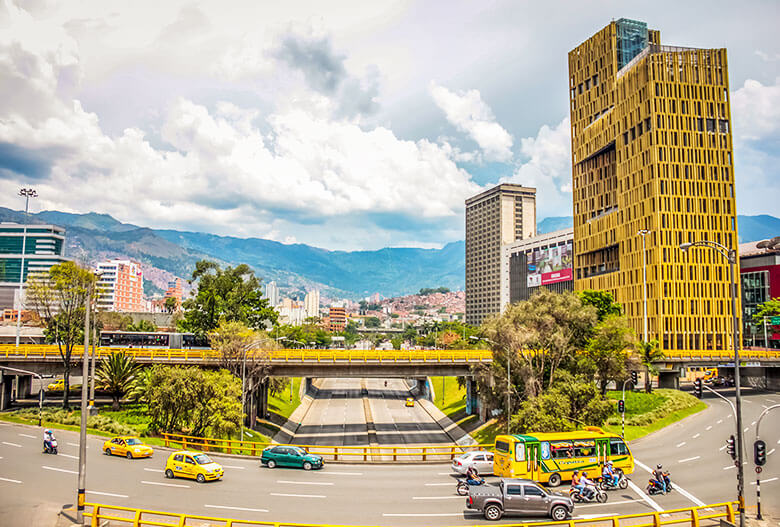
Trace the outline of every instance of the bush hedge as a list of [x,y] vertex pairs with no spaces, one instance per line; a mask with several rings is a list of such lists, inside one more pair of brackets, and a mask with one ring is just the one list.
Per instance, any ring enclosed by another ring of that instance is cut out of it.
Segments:
[[[125,426],[109,417],[101,415],[89,416],[87,419],[87,427],[93,429],[102,431],[116,435],[137,435],[137,431],[131,427]],[[80,412],[76,411],[68,411],[60,409],[43,408],[43,421],[46,423],[54,423],[75,426],[79,426],[81,421]],[[13,412],[12,415],[23,420],[38,421],[38,408],[27,408]]]
[[[625,424],[629,426],[646,426],[658,421],[678,411],[694,407],[699,403],[699,399],[688,393],[676,390],[668,389],[656,389],[652,395],[658,397],[662,397],[663,401],[650,410],[645,412],[637,413],[628,412],[626,415],[626,420]],[[621,418],[618,413],[609,418],[608,424],[617,425],[621,424]],[[627,405],[627,410],[631,409]]]

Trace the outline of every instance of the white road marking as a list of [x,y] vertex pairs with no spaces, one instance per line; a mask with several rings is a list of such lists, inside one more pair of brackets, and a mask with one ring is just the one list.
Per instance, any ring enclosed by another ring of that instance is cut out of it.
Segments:
[[660,512],[664,510],[660,505],[651,498],[644,493],[637,485],[630,480],[628,480],[628,484],[631,489],[642,499],[649,505],[657,511]]
[[696,457],[687,458],[680,460],[678,460],[678,463],[684,463],[686,462],[695,460],[700,459],[700,456],[694,456]]
[[724,467],[723,470],[727,470],[734,469],[735,467],[735,465],[729,465],[731,466]]
[[58,456],[63,457],[74,459],[78,459],[78,456],[71,455],[67,454],[58,454]]
[[727,445],[723,445],[723,446],[719,448],[719,451],[722,451],[727,448]]
[[711,425],[707,427],[706,426],[706,431],[708,431],[712,429],[714,427]]
[[[770,450],[767,454],[767,456],[773,454],[771,453],[775,452],[775,449],[774,448]],[[1,456],[0,459],[2,459]]]
[[43,469],[73,474],[78,474],[78,472],[76,471],[66,469],[56,468],[57,467],[42,466]]
[[270,512],[266,509],[259,509],[240,507],[225,506],[217,505],[204,504],[204,507],[209,508],[220,509],[235,510],[239,511],[256,512]]
[[35,439],[36,439],[36,436],[31,435],[27,434],[20,433],[17,435],[24,437]]
[[[75,447],[79,447],[80,445],[76,443],[66,443],[67,445]],[[86,448],[88,449],[90,448],[87,444]]]
[[604,503],[598,503],[585,505],[581,505],[577,504],[575,509],[608,505],[616,505],[621,504],[636,503],[637,500],[630,499],[616,502]]
[[719,420],[718,420],[716,424],[720,424],[724,421],[721,419]]
[[745,433],[749,431],[749,427],[746,427],[744,430]]
[[434,500],[455,499],[463,499],[463,497],[461,496],[424,496],[422,497],[414,497],[411,499],[416,500]]
[[3,441],[2,443],[9,446],[17,447],[21,448],[23,446],[15,443],[14,443]]
[[685,445],[687,443],[684,441],[676,445],[677,449],[678,448]]
[[463,516],[463,512],[456,513],[383,513],[383,517],[450,517]]
[[11,479],[0,477],[0,481],[4,481],[14,483],[21,484],[22,482],[22,481]]
[[[761,480],[761,483],[766,483],[778,480],[778,477],[775,477],[764,480]],[[751,482],[750,484],[752,485],[756,485],[756,482]]]
[[693,437],[692,435],[692,439],[696,439],[696,438],[700,437],[700,433],[695,434]]
[[142,480],[141,483],[144,484],[162,486],[172,487],[183,488],[191,488],[189,487],[191,486],[187,485],[168,483],[149,481]]
[[91,494],[107,496],[121,498],[128,498],[128,496],[127,495],[111,493],[103,492],[98,491],[86,490],[86,493]]
[[227,465],[222,465],[223,468],[238,469],[245,469],[246,467],[241,466]]
[[757,421],[753,421],[751,424],[751,426],[755,426]]
[[338,475],[357,476],[362,476],[363,474],[364,473],[350,472],[332,472],[328,471],[323,473],[330,475]]
[[284,484],[292,484],[311,485],[332,486],[335,484],[332,482],[312,482],[302,481],[282,480],[277,480],[277,483]]
[[[694,503],[699,506],[705,506],[704,502],[703,502],[687,491],[679,486],[677,483],[674,483],[674,489],[680,492],[684,496]],[[640,462],[635,459],[635,464],[639,466],[648,472],[652,474],[652,470],[647,466]],[[635,486],[629,479],[629,485],[633,487]],[[657,502],[655,505],[657,506]]]
[[291,497],[314,498],[321,498],[323,499],[327,497],[324,495],[320,495],[298,494],[276,493],[271,493],[269,494],[273,496],[286,497]]
[[160,473],[162,473],[165,471],[161,469],[149,468],[144,468],[145,471]]
[[452,484],[452,482],[449,482],[445,483],[426,483],[425,486],[451,486]]

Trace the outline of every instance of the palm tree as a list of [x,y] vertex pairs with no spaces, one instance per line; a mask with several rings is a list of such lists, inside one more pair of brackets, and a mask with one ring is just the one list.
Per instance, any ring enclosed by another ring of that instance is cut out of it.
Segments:
[[645,368],[645,391],[650,394],[652,390],[650,375],[654,375],[658,374],[658,369],[654,363],[664,358],[664,353],[660,348],[657,340],[652,340],[648,342],[640,342],[639,345],[640,357],[642,364]]
[[112,407],[114,411],[120,409],[120,399],[133,385],[138,374],[140,366],[135,361],[133,357],[122,352],[118,352],[110,355],[102,359],[100,364],[96,371],[96,379],[104,390],[110,393],[113,399]]

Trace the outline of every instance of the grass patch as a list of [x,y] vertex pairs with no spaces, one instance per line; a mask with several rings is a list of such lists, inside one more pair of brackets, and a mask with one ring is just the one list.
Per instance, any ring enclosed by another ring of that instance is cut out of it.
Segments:
[[480,444],[493,445],[497,436],[506,432],[504,422],[500,422],[496,419],[492,419],[471,433],[472,437]]
[[459,385],[456,377],[430,377],[435,396],[434,403],[444,414],[454,421],[458,421],[465,416],[466,404],[466,388]]
[[[707,405],[688,393],[676,390],[666,389],[658,389],[652,393],[636,392],[626,393],[626,417],[625,437],[628,442],[652,433],[706,408]],[[621,431],[621,418],[618,414],[609,418],[603,430],[620,435]],[[616,401],[620,399],[621,392],[614,391],[607,393],[607,397]]]
[[289,386],[278,393],[270,396],[268,403],[268,410],[278,415],[286,420],[300,404],[300,389],[301,377],[292,378],[292,395]]

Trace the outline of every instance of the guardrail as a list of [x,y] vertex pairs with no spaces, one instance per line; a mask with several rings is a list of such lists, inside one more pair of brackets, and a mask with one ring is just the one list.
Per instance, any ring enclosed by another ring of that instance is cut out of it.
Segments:
[[285,445],[277,443],[257,442],[199,437],[176,434],[162,433],[164,446],[218,453],[253,456],[260,456],[267,446],[294,446],[305,448],[309,453],[323,456],[326,460],[335,461],[367,462],[388,461],[443,461],[450,460],[468,451],[493,448],[492,444],[459,445],[447,444],[356,446],[307,445],[303,444]]
[[[664,351],[665,357],[657,362],[668,360],[724,360],[733,362],[734,356],[733,350],[697,350],[689,351],[683,350],[681,351]],[[761,350],[745,349],[739,351],[741,360],[761,359],[780,360],[780,350]]]
[[[288,363],[454,363],[476,363],[492,361],[492,352],[488,350],[317,350],[283,349],[265,352],[271,362]],[[152,348],[120,348],[98,347],[97,352],[98,358],[122,351],[141,361],[173,361],[216,362],[220,361],[220,353],[213,350],[156,349]],[[10,345],[0,345],[0,358],[20,359],[61,359],[57,345],[23,345],[18,348]],[[76,347],[71,354],[74,360],[82,356],[83,347]]]
[[[578,525],[590,525],[609,522],[610,527],[660,527],[668,525],[686,525],[692,527],[701,527],[702,522],[710,522],[714,525],[722,518],[734,524],[736,501],[716,504],[654,512],[571,520],[558,522],[530,522],[510,524],[501,524],[505,527],[574,527]],[[154,526],[159,527],[178,527],[198,522],[199,526],[205,523],[212,527],[262,526],[285,527],[340,527],[333,524],[313,524],[242,520],[174,513],[90,503],[86,503],[84,516],[91,519],[91,527],[99,527],[103,521],[117,522],[138,527]]]

